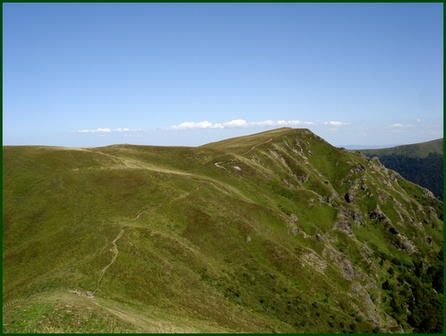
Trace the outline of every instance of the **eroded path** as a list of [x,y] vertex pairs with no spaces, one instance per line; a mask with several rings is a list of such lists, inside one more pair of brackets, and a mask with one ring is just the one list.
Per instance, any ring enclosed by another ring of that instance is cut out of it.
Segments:
[[116,242],[121,238],[125,230],[121,229],[116,238],[112,241],[113,247],[112,249],[113,255],[111,262],[102,269],[99,276],[96,286],[96,287],[93,292],[93,294],[99,289],[101,280],[102,280],[104,275],[108,269],[116,260],[119,252],[118,249]]

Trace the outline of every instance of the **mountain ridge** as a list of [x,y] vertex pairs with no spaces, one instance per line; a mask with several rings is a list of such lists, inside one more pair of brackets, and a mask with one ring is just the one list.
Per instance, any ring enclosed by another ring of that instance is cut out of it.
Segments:
[[410,144],[387,147],[383,148],[369,149],[354,149],[370,156],[375,155],[379,157],[381,155],[402,154],[409,157],[418,158],[425,158],[430,153],[434,153],[443,155],[443,138],[439,138],[434,140],[416,143]]
[[443,145],[443,138],[436,140],[420,143],[375,150],[359,150],[370,158],[376,156],[387,167],[397,171],[405,178],[432,191],[439,199],[443,200],[443,180],[444,168]]
[[[238,332],[348,332],[431,331],[441,329],[439,312],[442,295],[428,291],[433,288],[427,277],[434,278],[437,290],[442,267],[443,204],[424,189],[404,179],[375,160],[335,147],[308,130],[285,128],[194,147],[172,147],[117,145],[77,150],[25,147],[3,147],[4,208],[3,215],[3,268],[4,332],[76,332]],[[425,307],[430,309],[422,319],[414,318]]]

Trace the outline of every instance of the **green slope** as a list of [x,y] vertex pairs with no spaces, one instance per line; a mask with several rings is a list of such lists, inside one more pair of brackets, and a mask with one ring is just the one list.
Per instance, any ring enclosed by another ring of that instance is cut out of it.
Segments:
[[432,197],[430,193],[364,156],[335,148],[308,130],[285,128],[193,148],[120,145],[97,148],[3,147],[3,332],[228,332],[285,333],[437,331],[442,327],[442,291],[443,203]]

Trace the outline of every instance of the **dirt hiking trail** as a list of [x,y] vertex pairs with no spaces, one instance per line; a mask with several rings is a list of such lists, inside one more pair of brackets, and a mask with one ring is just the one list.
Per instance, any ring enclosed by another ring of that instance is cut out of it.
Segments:
[[125,230],[121,229],[116,238],[112,241],[113,247],[112,249],[113,255],[111,262],[102,269],[100,273],[99,278],[97,282],[96,287],[93,292],[93,294],[99,289],[101,280],[108,269],[116,260],[119,252],[118,249],[116,242],[120,239],[124,232],[124,231]]

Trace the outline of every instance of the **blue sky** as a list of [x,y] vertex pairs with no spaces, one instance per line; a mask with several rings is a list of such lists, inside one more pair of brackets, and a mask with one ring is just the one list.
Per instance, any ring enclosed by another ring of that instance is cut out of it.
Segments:
[[139,3],[128,4],[58,3],[3,3],[3,145],[50,145],[91,147],[122,143],[157,145],[183,145],[194,146],[230,137],[254,133],[283,126],[308,128],[335,146],[356,145],[397,145],[432,140],[443,136],[443,3],[387,3],[329,4],[278,3],[260,4],[223,3],[169,4]]

